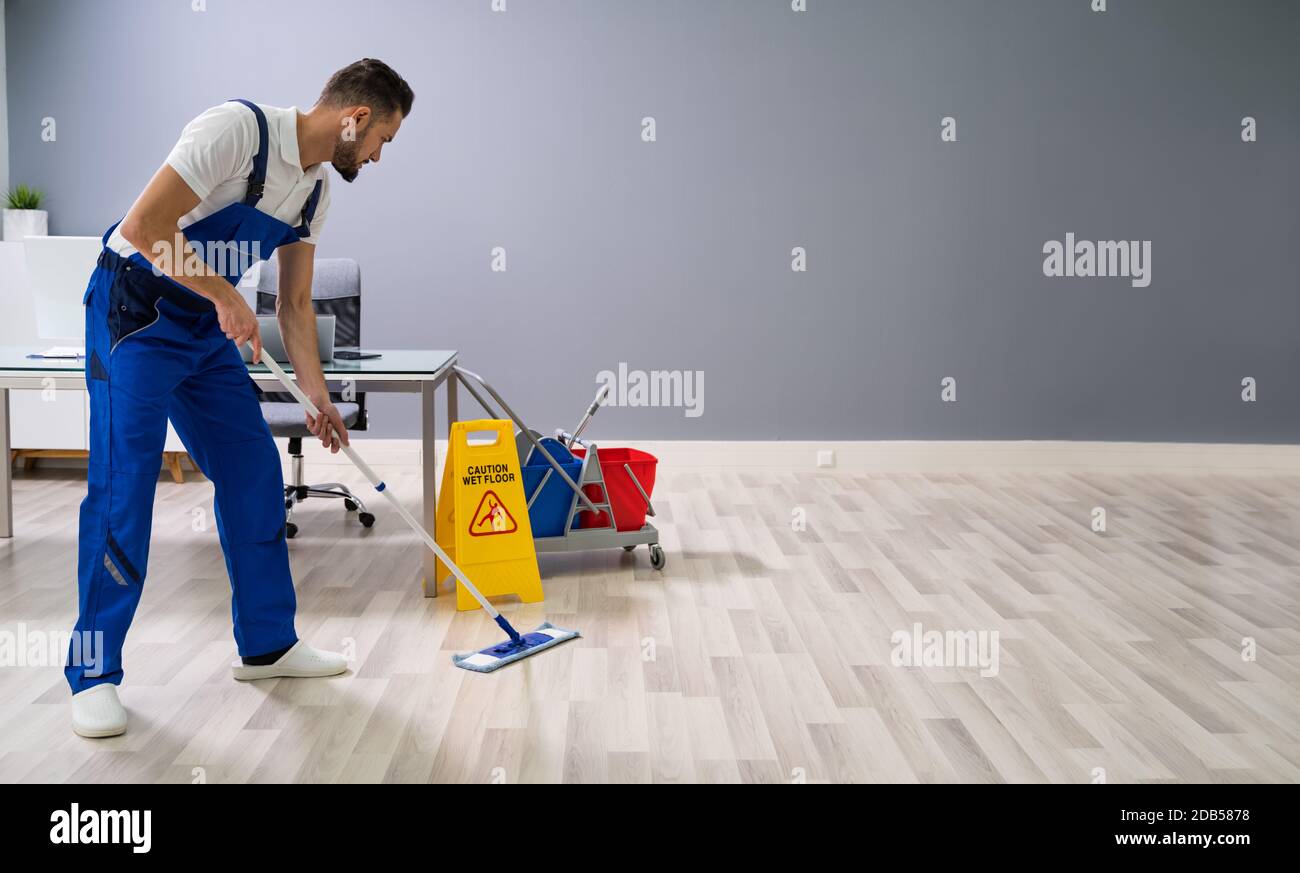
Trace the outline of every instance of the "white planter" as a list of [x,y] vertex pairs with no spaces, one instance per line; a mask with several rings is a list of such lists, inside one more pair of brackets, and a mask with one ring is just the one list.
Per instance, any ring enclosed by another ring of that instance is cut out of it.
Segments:
[[48,236],[48,212],[44,210],[5,209],[3,223],[3,240],[16,242],[27,236]]

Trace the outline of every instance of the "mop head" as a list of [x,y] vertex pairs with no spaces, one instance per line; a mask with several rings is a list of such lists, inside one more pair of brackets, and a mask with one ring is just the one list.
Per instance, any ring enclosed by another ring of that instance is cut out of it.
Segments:
[[532,632],[521,634],[521,642],[516,643],[508,639],[503,642],[476,652],[462,655],[453,655],[452,660],[455,665],[476,672],[490,672],[511,663],[580,636],[580,632],[558,628],[546,621]]

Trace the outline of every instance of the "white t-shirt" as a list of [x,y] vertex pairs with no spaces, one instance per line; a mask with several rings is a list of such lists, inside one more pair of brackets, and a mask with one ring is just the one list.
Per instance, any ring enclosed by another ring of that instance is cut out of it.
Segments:
[[[187,124],[166,160],[201,200],[198,205],[178,221],[180,229],[245,198],[259,139],[257,120],[251,109],[238,102],[226,102],[207,110]],[[264,192],[256,208],[296,228],[301,222],[303,207],[318,180],[323,180],[321,193],[310,227],[310,235],[300,241],[315,245],[322,231],[331,201],[326,162],[302,170],[297,137],[297,108],[275,108],[257,103],[267,118],[268,154]],[[110,249],[125,257],[136,251],[115,229],[107,244]]]

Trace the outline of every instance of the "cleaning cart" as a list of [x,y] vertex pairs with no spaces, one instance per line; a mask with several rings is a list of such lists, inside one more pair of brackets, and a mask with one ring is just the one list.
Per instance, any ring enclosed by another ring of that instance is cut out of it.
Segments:
[[652,567],[662,570],[666,561],[657,529],[645,519],[656,515],[651,499],[658,460],[653,455],[630,448],[603,449],[579,436],[600,406],[605,390],[598,393],[572,434],[561,430],[549,437],[529,428],[490,385],[479,375],[456,365],[455,376],[492,418],[503,418],[479,389],[495,401],[518,429],[516,438],[534,541],[538,552],[562,552],[621,547],[628,552],[645,543],[649,548]]

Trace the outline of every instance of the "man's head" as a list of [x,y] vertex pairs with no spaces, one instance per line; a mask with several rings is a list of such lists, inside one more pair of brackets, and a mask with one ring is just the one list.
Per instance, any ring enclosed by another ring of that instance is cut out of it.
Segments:
[[339,136],[331,162],[344,181],[353,182],[364,163],[379,161],[383,145],[392,140],[403,120],[410,112],[414,96],[407,82],[383,61],[366,58],[353,63],[335,72],[324,87],[317,105],[338,112]]

